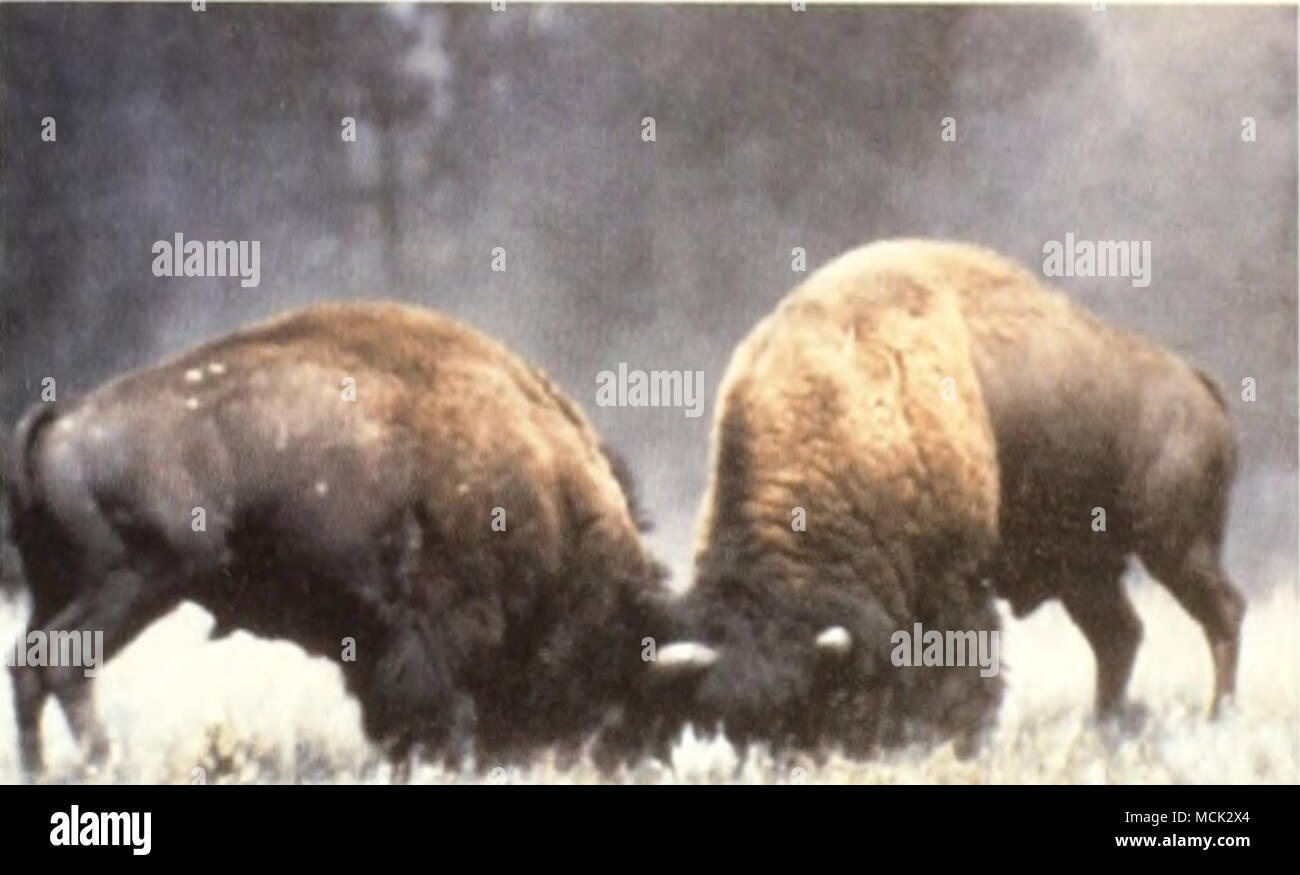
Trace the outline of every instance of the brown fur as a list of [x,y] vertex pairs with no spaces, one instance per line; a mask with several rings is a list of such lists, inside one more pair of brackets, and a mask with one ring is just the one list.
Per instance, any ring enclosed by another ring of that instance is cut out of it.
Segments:
[[[1106,714],[1119,708],[1141,634],[1141,625],[1120,583],[1128,555],[1135,554],[1205,628],[1217,673],[1213,706],[1233,690],[1243,599],[1224,574],[1219,560],[1229,491],[1236,466],[1236,444],[1222,394],[1208,377],[1150,341],[1101,321],[1012,262],[990,250],[964,244],[922,240],[892,240],[865,246],[852,254],[860,263],[891,271],[927,289],[957,294],[970,336],[974,361],[998,444],[1002,483],[1000,560],[990,568],[1000,594],[1009,599],[1016,615],[1025,615],[1047,599],[1058,596],[1088,638],[1098,658],[1097,709]],[[1106,509],[1106,532],[1091,531],[1094,507]]]
[[[598,727],[639,668],[639,640],[652,622],[662,570],[642,551],[632,508],[612,464],[583,414],[548,381],[492,340],[460,323],[419,308],[386,303],[336,303],[290,313],[189,351],[165,364],[120,377],[19,434],[26,473],[14,491],[16,535],[36,605],[29,628],[103,629],[110,655],[182,599],[196,600],[215,614],[218,633],[237,628],[296,641],[311,652],[339,660],[344,636],[356,639],[357,661],[340,663],[349,686],[361,699],[367,732],[399,754],[418,741],[456,754],[473,738],[490,756],[553,741],[573,742]],[[35,720],[47,691],[59,697],[77,730],[102,746],[80,671],[14,670],[24,757],[30,769],[40,762]],[[193,507],[206,509],[206,533],[190,529]],[[491,529],[495,507],[506,509],[506,532]],[[343,400],[343,379],[355,379],[355,401]]]
[[[688,598],[703,640],[720,646],[723,656],[699,683],[693,717],[720,720],[731,735],[797,743],[839,742],[856,749],[899,738],[903,717],[951,730],[976,730],[990,715],[1000,695],[1000,678],[979,678],[976,669],[897,668],[890,664],[891,634],[917,623],[942,630],[993,630],[997,626],[989,595],[974,583],[975,571],[997,542],[998,474],[993,437],[969,352],[969,341],[955,298],[849,254],[813,274],[739,344],[720,387],[713,441],[712,476],[698,528],[696,583]],[[844,625],[854,638],[847,662],[828,661],[813,648],[814,636],[830,625]],[[792,508],[807,512],[807,531],[792,530]]]

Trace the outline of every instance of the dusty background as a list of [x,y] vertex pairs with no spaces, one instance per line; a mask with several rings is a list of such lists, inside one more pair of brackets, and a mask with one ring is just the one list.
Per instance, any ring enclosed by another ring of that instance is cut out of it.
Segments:
[[[0,332],[6,429],[53,375],[63,396],[284,307],[324,298],[395,296],[463,316],[549,371],[629,459],[657,525],[652,545],[685,583],[694,508],[704,488],[708,418],[688,419],[677,409],[596,408],[595,374],[618,366],[703,370],[710,398],[732,347],[791,287],[790,248],[805,247],[810,270],[847,248],[877,237],[919,234],[976,240],[1038,267],[1046,239],[1150,239],[1154,280],[1142,289],[1123,279],[1060,279],[1059,284],[1087,306],[1188,356],[1227,387],[1244,462],[1232,505],[1226,563],[1250,599],[1237,714],[1211,727],[1198,716],[1211,687],[1202,635],[1161,590],[1131,582],[1148,631],[1132,689],[1156,714],[1138,738],[1108,738],[1086,724],[1093,666],[1085,642],[1055,605],[1008,629],[1002,646],[1011,685],[999,735],[975,763],[956,763],[948,751],[905,752],[887,761],[808,767],[807,780],[966,781],[1297,781],[1296,556],[1296,19],[1290,8],[978,9],[571,7],[314,6],[59,5],[0,5]],[[101,780],[187,781],[195,764],[229,780],[385,780],[332,667],[282,642],[203,642],[208,617],[188,607],[138,640],[100,679],[101,704],[120,752]],[[151,245],[180,231],[189,239],[260,239],[261,281],[153,278]],[[629,780],[709,780],[743,759],[745,780],[791,780],[793,765],[686,739],[675,763],[626,775]],[[0,782],[16,777],[7,681],[0,681]],[[589,780],[583,767],[556,775],[544,763],[501,780]],[[17,635],[22,604],[0,602],[0,638]],[[52,759],[67,741],[55,707],[45,715]],[[341,117],[357,118],[357,143],[339,139]],[[40,141],[41,117],[56,117],[57,142]],[[492,247],[506,247],[508,271],[490,271]],[[656,118],[657,142],[641,142],[642,117]],[[957,120],[957,143],[939,139],[944,116]],[[1240,400],[1242,378],[1257,379],[1258,401]],[[1241,141],[1242,117],[1256,119],[1256,142]],[[476,778],[429,767],[424,779]],[[62,775],[78,779],[66,747]]]

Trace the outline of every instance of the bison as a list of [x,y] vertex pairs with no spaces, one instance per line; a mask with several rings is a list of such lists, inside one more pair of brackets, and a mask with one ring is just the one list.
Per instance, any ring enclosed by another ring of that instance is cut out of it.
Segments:
[[1141,636],[1141,624],[1120,581],[1130,556],[1136,556],[1204,628],[1211,650],[1215,676],[1211,713],[1233,692],[1244,600],[1225,575],[1220,560],[1228,497],[1236,466],[1236,445],[1223,396],[1208,375],[1140,336],[1104,323],[1009,260],[989,250],[961,243],[911,239],[878,242],[857,250],[852,257],[866,274],[883,272],[934,291],[956,293],[969,335],[971,353],[995,436],[1001,481],[1000,549],[986,570],[1016,616],[1025,616],[1049,598],[1059,598],[1092,647],[1097,665],[1095,708],[1101,717],[1119,714]]
[[[184,599],[212,612],[216,635],[235,628],[287,640],[339,662],[348,689],[360,699],[366,734],[401,762],[416,744],[449,753],[477,750],[508,754],[551,742],[569,744],[601,726],[641,671],[641,633],[656,625],[664,571],[643,548],[627,481],[581,412],[542,375],[488,337],[437,313],[396,303],[330,303],[279,316],[108,383],[76,401],[36,405],[16,428],[8,480],[15,538],[33,600],[29,629],[102,631],[106,659]],[[13,668],[22,762],[29,774],[42,768],[38,720],[47,694],[55,695],[89,756],[102,758],[108,742],[93,713],[90,682],[79,668]]]
[[[1244,599],[1223,571],[1220,557],[1229,494],[1237,465],[1236,442],[1223,395],[1209,375],[1140,336],[1102,322],[1012,262],[991,251],[963,244],[913,240],[882,243],[873,248],[879,258],[909,263],[957,289],[971,334],[974,358],[997,441],[1002,474],[1001,553],[991,575],[1016,616],[1024,616],[1048,598],[1059,598],[1092,647],[1097,661],[1095,708],[1101,716],[1119,713],[1143,629],[1121,583],[1128,557],[1136,556],[1204,629],[1211,650],[1215,679],[1210,714],[1234,691]],[[1101,518],[1094,509],[1104,510],[1105,531],[1093,523]]]
[[858,753],[917,737],[957,737],[960,752],[969,752],[1001,701],[1002,678],[979,669],[973,652],[961,667],[898,667],[895,636],[920,624],[927,631],[998,634],[993,594],[979,583],[978,570],[997,545],[999,492],[996,446],[970,353],[970,340],[955,297],[851,252],[811,275],[740,343],[720,385],[712,441],[711,480],[699,514],[694,583],[681,606],[682,622],[695,638],[661,647],[653,667],[680,705],[679,719],[722,728],[731,739],[815,750],[834,744]]

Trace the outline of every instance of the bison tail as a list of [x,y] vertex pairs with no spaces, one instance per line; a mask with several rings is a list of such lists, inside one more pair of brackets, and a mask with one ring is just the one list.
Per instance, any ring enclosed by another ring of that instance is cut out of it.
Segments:
[[35,456],[33,451],[42,432],[59,414],[58,404],[51,402],[43,402],[31,406],[20,420],[15,429],[4,468],[5,492],[11,506],[11,512],[19,512],[30,504],[33,498],[37,474]]
[[[1217,458],[1211,463],[1210,474],[1215,482],[1216,489],[1222,494],[1226,495],[1236,475],[1238,463],[1236,442],[1229,426],[1219,443]],[[1202,370],[1195,369],[1196,375],[1219,407],[1224,416],[1230,421],[1231,416],[1226,398],[1221,388],[1215,380]]]
[[32,451],[39,436],[46,425],[55,418],[57,412],[53,403],[43,403],[31,407],[16,426],[12,441],[5,448],[5,457],[0,468],[0,594],[10,599],[24,588],[25,578],[22,572],[15,535],[15,517],[24,512],[33,499],[36,473]]

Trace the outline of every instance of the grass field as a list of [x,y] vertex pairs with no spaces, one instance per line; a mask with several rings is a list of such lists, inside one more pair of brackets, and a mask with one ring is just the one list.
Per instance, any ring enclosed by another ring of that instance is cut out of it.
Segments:
[[[1294,585],[1281,585],[1252,599],[1246,618],[1237,699],[1227,716],[1211,723],[1204,714],[1212,684],[1209,654],[1200,630],[1161,588],[1143,583],[1130,588],[1147,631],[1129,693],[1149,710],[1142,728],[1127,733],[1091,724],[1092,660],[1088,646],[1057,604],[1049,604],[1023,622],[1004,617],[1002,655],[1008,689],[996,730],[975,758],[958,761],[950,747],[904,750],[866,762],[833,757],[820,766],[798,755],[775,761],[762,750],[737,751],[720,738],[684,733],[667,764],[651,760],[612,777],[619,782],[885,783],[1296,783],[1300,777],[1297,648],[1300,619]],[[359,706],[344,693],[338,669],[288,643],[261,641],[239,632],[218,643],[205,640],[211,618],[188,604],[150,629],[108,666],[98,680],[98,705],[115,747],[108,765],[94,774],[85,774],[57,706],[47,705],[43,723],[52,782],[190,783],[202,767],[205,782],[389,782],[392,770],[362,738]],[[584,762],[561,769],[551,756],[523,768],[418,766],[412,782],[587,783],[603,779]],[[0,784],[19,780],[8,672],[0,685]],[[0,636],[7,644],[17,636],[21,620],[16,605],[0,602]]]

